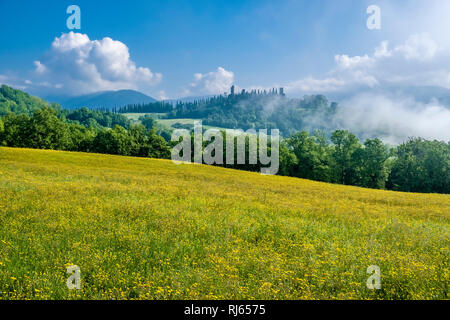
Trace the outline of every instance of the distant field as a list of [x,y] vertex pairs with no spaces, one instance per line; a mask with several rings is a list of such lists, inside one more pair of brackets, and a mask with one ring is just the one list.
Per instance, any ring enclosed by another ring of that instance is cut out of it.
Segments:
[[[450,226],[450,196],[400,193],[365,189],[276,176],[263,176],[259,174],[200,165],[175,165],[170,161],[91,154],[5,148],[0,148],[0,299],[321,299],[448,299]],[[66,286],[66,267],[77,264],[81,269],[82,289],[69,291]],[[381,269],[381,290],[370,290],[366,288],[367,266],[376,265]]]
[[131,120],[138,122],[141,116],[150,115],[154,117],[157,119],[166,115],[166,113],[124,113],[123,115],[130,119]]
[[170,127],[177,123],[184,124],[188,124],[192,125],[195,123],[193,122],[198,120],[196,119],[159,119],[158,122],[163,125],[169,126]]
[[[184,125],[189,124],[187,125],[194,125],[194,121],[196,121],[199,119],[157,119],[158,123],[162,125],[167,127],[174,128],[173,125],[175,125],[177,123]],[[202,124],[202,127],[205,129],[210,129],[214,128],[217,129],[225,129],[225,128],[213,126],[206,125]]]
[[[199,119],[160,119],[160,117],[162,117],[166,115],[165,113],[124,113],[123,115],[127,117],[131,120],[135,122],[140,122],[139,117],[146,115],[154,116],[160,126],[162,127],[176,129],[172,126],[178,123],[184,125],[193,125],[195,121]],[[226,129],[224,128],[213,126],[203,125],[203,128],[208,129],[214,128],[219,129]]]

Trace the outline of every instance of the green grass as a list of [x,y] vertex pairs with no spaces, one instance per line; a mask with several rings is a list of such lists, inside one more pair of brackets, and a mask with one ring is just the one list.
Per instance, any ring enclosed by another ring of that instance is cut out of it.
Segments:
[[[194,121],[201,121],[198,119],[158,119],[158,123],[168,128],[174,128],[173,125],[179,123],[177,124],[188,125],[194,125]],[[203,128],[206,129],[221,129],[225,130],[226,128],[219,127],[215,126],[211,126],[202,124]]]
[[139,119],[141,117],[147,115],[149,115],[155,118],[156,119],[158,119],[165,116],[167,114],[165,113],[125,113],[123,115],[125,116],[129,119],[135,122],[140,122]]
[[[176,124],[189,125],[194,125],[194,121],[199,121],[199,119],[166,119],[162,118],[167,114],[165,113],[124,113],[123,115],[135,123],[140,123],[139,117],[149,115],[154,117],[157,121],[159,127],[167,129],[177,129],[172,125]],[[226,128],[219,127],[215,126],[203,125],[203,128],[208,129],[213,129],[226,130]]]

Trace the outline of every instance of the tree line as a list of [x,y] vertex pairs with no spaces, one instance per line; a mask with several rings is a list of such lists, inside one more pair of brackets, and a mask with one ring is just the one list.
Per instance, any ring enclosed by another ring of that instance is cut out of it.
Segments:
[[389,148],[378,138],[368,139],[361,143],[355,135],[345,130],[335,130],[328,141],[324,133],[318,132],[311,135],[304,131],[295,134],[286,140],[287,147],[295,154],[295,160],[288,165],[287,171],[288,175],[320,181],[380,189],[386,189],[398,191],[433,193],[450,193],[450,142],[428,141],[421,138],[412,138],[396,147]]
[[119,108],[115,109],[114,111],[118,113],[167,113],[172,111],[173,109],[173,105],[169,102],[159,101],[157,102],[137,104],[132,104]]
[[[450,193],[450,142],[430,141],[419,138],[412,138],[396,147],[388,147],[379,139],[368,139],[361,143],[354,134],[344,130],[335,130],[329,138],[323,131],[317,130],[311,134],[306,131],[297,132],[281,140],[279,152],[280,158],[279,174],[289,176],[333,183],[399,191],[434,193]],[[164,132],[163,137],[154,130],[158,121],[149,116],[140,117],[142,124],[134,125],[123,115],[107,111],[83,109],[75,110],[62,110],[59,105],[49,104],[42,100],[3,85],[0,89],[0,110],[4,110],[4,115],[0,117],[0,146],[91,152],[131,156],[170,159],[171,149],[177,142],[170,142],[170,132]],[[241,170],[259,171],[262,166],[247,163],[222,166]],[[317,99],[309,102],[316,105]],[[249,151],[248,140],[246,150]]]
[[[289,176],[334,183],[372,188],[414,192],[450,193],[450,143],[435,141],[429,141],[419,138],[411,139],[395,148],[389,148],[378,139],[368,139],[362,144],[355,135],[345,130],[335,130],[329,140],[323,132],[317,131],[311,135],[305,131],[299,132],[280,142],[280,165],[279,174]],[[10,113],[0,119],[0,144],[4,146],[103,153],[121,155],[170,159],[172,144],[156,133],[154,129],[149,129],[142,125],[130,125],[127,129],[117,124],[110,128],[82,124],[59,117],[57,111],[48,106],[34,111],[32,116]],[[237,164],[224,166],[231,168],[254,171],[260,170],[261,165]]]
[[[353,133],[346,130],[335,130],[328,139],[324,131],[316,130],[311,134],[305,131],[292,134],[289,138],[281,139],[279,147],[279,175],[295,177],[324,182],[378,189],[384,189],[397,191],[431,193],[450,193],[450,142],[430,141],[420,138],[412,138],[396,147],[388,147],[379,138],[367,139],[362,143]],[[245,164],[214,164],[223,167],[249,171],[260,172],[264,166],[259,163],[255,164],[249,164],[250,140],[247,136],[245,141],[246,159]],[[191,150],[194,150],[194,136],[191,132]],[[257,137],[255,153],[259,155],[259,141]],[[226,132],[221,130],[223,142],[227,139]],[[236,159],[237,149],[236,136],[235,141],[234,159]],[[226,143],[221,151],[226,155]],[[210,143],[203,141],[203,149]],[[270,142],[268,140],[268,150],[271,154]],[[194,162],[194,155],[191,153],[191,161]]]
[[[269,91],[261,90],[255,90],[247,91],[243,89],[240,93],[201,98],[193,101],[180,101],[172,102],[162,101],[143,104],[134,104],[112,109],[113,113],[161,113],[160,118],[176,119],[183,118],[201,119],[205,125],[234,129],[269,128],[277,128],[285,137],[302,130],[323,129],[330,129],[330,125],[337,108],[337,103],[328,101],[324,95],[316,95],[306,96],[302,99],[291,99],[275,89]],[[312,118],[321,120],[311,123]]]
[[33,112],[31,117],[25,114],[16,115],[12,113],[0,118],[0,145],[14,147],[60,150],[101,153],[130,156],[160,158],[170,158],[170,149],[168,143],[153,130],[148,130],[142,125],[130,125],[128,129],[117,124],[110,128],[92,125],[88,126],[59,117],[56,110],[48,107],[44,107]]
[[[234,129],[247,129],[265,128],[269,129],[278,128],[283,136],[287,136],[302,130],[310,131],[314,129],[329,129],[337,108],[337,103],[328,101],[325,96],[321,95],[306,96],[302,99],[290,99],[274,90],[268,92],[255,90],[249,91],[242,90],[239,94],[222,95],[190,102],[177,102],[171,111],[166,114],[166,118],[176,119],[183,118],[202,119],[205,125]],[[313,123],[310,119],[321,119]]]

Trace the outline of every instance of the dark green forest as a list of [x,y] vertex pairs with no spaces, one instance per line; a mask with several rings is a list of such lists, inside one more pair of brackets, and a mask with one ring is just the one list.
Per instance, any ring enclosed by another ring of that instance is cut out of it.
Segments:
[[[327,182],[373,188],[412,192],[437,193],[450,193],[450,142],[430,141],[419,138],[412,138],[396,147],[388,147],[379,139],[368,139],[362,142],[353,134],[345,130],[334,130],[330,135],[321,130],[301,130],[308,126],[305,119],[315,111],[327,117],[335,107],[322,96],[313,96],[298,100],[287,99],[283,94],[274,90],[266,93],[251,92],[218,97],[190,103],[179,103],[168,113],[168,117],[182,117],[203,118],[205,124],[231,128],[274,128],[284,123],[285,138],[280,142],[280,167],[279,174],[289,176]],[[4,146],[102,153],[131,156],[169,159],[174,142],[168,142],[169,136],[164,138],[155,131],[157,120],[150,117],[141,118],[143,124],[133,125],[123,114],[102,110],[90,110],[86,108],[70,111],[4,85],[0,89],[0,145]],[[282,113],[266,111],[268,97],[277,101],[287,101]],[[242,170],[259,171],[260,165],[223,165]],[[134,112],[148,112],[144,104],[137,109],[128,109]],[[243,100],[249,109],[243,112]]]
[[[237,129],[238,128],[246,130],[252,128],[275,128],[279,129],[282,135],[286,137],[301,130],[327,129],[326,125],[334,114],[337,104],[330,103],[323,95],[307,96],[302,99],[289,99],[284,94],[280,94],[274,89],[268,92],[264,91],[260,92],[255,90],[248,92],[244,90],[239,94],[231,94],[227,96],[219,96],[199,101],[184,103],[180,102],[176,104],[174,109],[166,116],[169,118],[189,118],[202,119],[204,124],[212,126]],[[319,123],[310,124],[311,117],[323,119],[323,125]]]
[[249,92],[243,90],[238,94],[223,95],[189,102],[183,102],[179,101],[174,104],[163,102],[126,106],[115,111],[122,113],[165,113],[165,118],[171,119],[184,118],[201,119],[205,125],[234,129],[266,128],[268,129],[275,128],[279,129],[283,136],[288,136],[296,132],[303,130],[311,131],[315,129],[329,129],[329,125],[336,111],[337,103],[329,102],[325,96],[321,95],[306,96],[302,99],[288,99],[281,90],[273,89],[269,91],[253,90]]
[[173,107],[172,103],[166,102],[152,102],[154,103],[142,104],[132,104],[113,110],[119,113],[168,113],[172,111]]

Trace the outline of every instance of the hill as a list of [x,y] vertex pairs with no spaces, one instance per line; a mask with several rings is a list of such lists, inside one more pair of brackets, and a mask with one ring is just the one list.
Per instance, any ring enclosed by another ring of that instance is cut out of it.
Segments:
[[204,124],[211,126],[236,129],[265,128],[278,128],[283,136],[288,136],[296,132],[304,130],[311,132],[318,129],[330,136],[333,131],[344,128],[352,132],[362,140],[377,137],[390,144],[397,145],[411,137],[422,137],[447,141],[450,139],[447,128],[450,120],[450,90],[436,87],[418,87],[404,88],[398,87],[388,91],[378,88],[354,92],[330,93],[326,96],[318,94],[304,96],[300,99],[287,97],[282,89],[243,91],[226,95],[200,98],[192,101],[177,101],[170,104],[153,103],[119,109],[123,113],[166,113],[166,118],[179,119],[202,119]]
[[11,112],[17,114],[26,114],[31,115],[33,111],[41,109],[41,108],[50,106],[49,103],[39,98],[30,95],[22,91],[14,89],[6,85],[2,85],[0,88],[0,117],[6,115]]
[[[362,298],[395,299],[448,299],[449,258],[450,195],[400,193],[335,185],[292,178],[273,176],[200,165],[175,165],[170,161],[92,154],[5,148],[0,148],[0,299],[220,299],[358,299]],[[71,264],[81,268],[82,290],[68,290],[66,286],[66,269]],[[381,271],[381,290],[366,289],[367,267],[378,265]]]
[[163,102],[126,106],[117,110],[121,113],[166,113],[166,119],[201,119],[205,125],[216,127],[235,129],[265,128],[272,129],[278,128],[284,137],[301,130],[312,131],[316,129],[322,129],[330,132],[338,127],[333,122],[338,104],[334,102],[329,102],[325,96],[321,95],[306,96],[301,99],[293,99],[286,97],[282,88],[269,91],[252,90],[248,92],[242,89],[241,93],[200,98],[199,100],[189,101]]
[[94,93],[75,97],[49,97],[45,100],[53,101],[61,104],[65,108],[71,109],[84,107],[93,108],[105,108],[109,109],[121,107],[130,104],[152,103],[157,101],[157,100],[140,92],[132,90],[120,90],[118,91],[107,91]]

